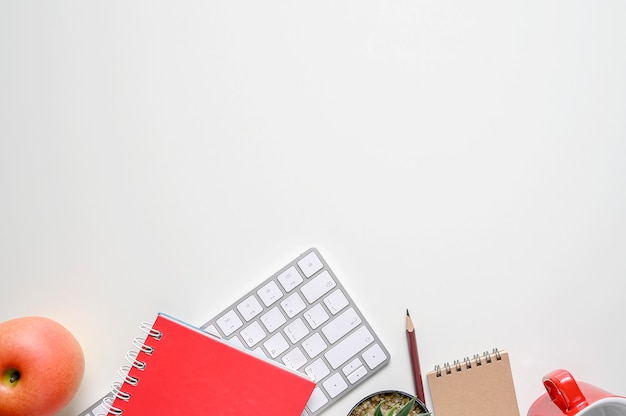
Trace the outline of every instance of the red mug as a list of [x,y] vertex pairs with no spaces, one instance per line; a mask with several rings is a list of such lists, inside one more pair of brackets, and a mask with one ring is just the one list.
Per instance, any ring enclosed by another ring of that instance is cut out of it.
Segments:
[[588,383],[577,382],[567,370],[559,369],[545,375],[542,380],[547,393],[543,395],[532,404],[528,412],[528,416],[626,416],[626,398],[608,392]]

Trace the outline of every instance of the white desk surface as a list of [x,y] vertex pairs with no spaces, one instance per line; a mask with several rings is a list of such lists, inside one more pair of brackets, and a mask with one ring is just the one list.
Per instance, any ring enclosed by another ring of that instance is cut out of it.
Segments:
[[75,416],[107,391],[140,324],[162,311],[199,325],[311,245],[319,248],[392,352],[391,364],[327,413],[342,416],[363,395],[382,388],[413,389],[403,324],[406,307],[415,320],[423,369],[495,347],[510,351],[521,415],[543,391],[541,377],[562,366],[580,379],[626,395],[624,317],[626,262],[626,3],[619,1],[349,1],[345,2],[115,1],[5,2],[0,3],[0,321],[24,315],[44,315],[60,321],[78,337],[86,356],[86,374],[78,394],[61,416]]

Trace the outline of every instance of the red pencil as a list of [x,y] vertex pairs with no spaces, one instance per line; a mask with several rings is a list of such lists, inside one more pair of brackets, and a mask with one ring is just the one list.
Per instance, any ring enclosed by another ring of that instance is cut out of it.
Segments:
[[417,398],[423,403],[425,404],[424,390],[423,385],[416,340],[415,335],[415,329],[407,308],[406,315],[406,332],[410,356],[413,376]]

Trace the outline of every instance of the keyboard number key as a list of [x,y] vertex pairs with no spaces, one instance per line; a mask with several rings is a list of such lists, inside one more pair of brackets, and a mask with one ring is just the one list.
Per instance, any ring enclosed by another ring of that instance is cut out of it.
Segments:
[[217,319],[216,323],[217,323],[220,329],[224,332],[225,336],[229,336],[242,326],[243,324],[237,315],[234,310],[230,310],[221,317]]
[[296,266],[291,266],[286,270],[278,275],[277,279],[280,283],[285,291],[288,292],[292,290],[304,281],[302,277],[295,267]]
[[281,298],[284,295],[274,280],[267,283],[267,284],[257,291],[257,293],[267,308]]
[[293,318],[297,314],[306,308],[306,305],[298,293],[294,293],[288,297],[280,303],[281,306],[289,318]]
[[257,321],[255,321],[239,333],[249,347],[252,347],[260,341],[266,337],[266,334]]
[[306,277],[308,278],[324,267],[321,261],[315,252],[311,252],[297,262],[298,265],[303,272]]
[[271,309],[259,318],[269,332],[273,332],[281,326],[286,322],[286,318],[284,316],[277,307]]
[[261,312],[262,312],[262,307],[258,301],[254,296],[249,296],[247,299],[240,303],[237,307],[238,310],[246,321],[249,321]]

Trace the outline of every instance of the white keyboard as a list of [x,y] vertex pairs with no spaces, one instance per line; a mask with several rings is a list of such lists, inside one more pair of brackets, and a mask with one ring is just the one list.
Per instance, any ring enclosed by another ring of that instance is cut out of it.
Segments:
[[318,415],[345,394],[385,365],[391,356],[337,278],[316,249],[310,249],[235,302],[219,315],[202,326],[204,330],[310,376],[315,379],[317,386],[303,414],[309,416]]
[[[313,248],[306,251],[275,274],[268,278],[201,327],[205,331],[255,353],[308,375],[315,380],[317,385],[302,415],[307,416],[318,415],[389,362],[389,353],[338,279],[317,250]],[[107,416],[99,402],[83,412],[79,416]]]

